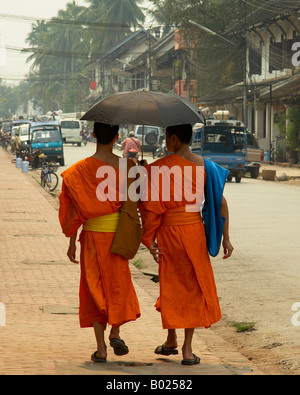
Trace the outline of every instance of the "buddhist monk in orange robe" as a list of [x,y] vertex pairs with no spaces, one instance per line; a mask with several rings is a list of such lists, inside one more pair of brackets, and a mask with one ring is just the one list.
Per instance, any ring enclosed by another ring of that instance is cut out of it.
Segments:
[[[80,257],[81,273],[79,297],[80,301],[79,311],[80,327],[94,327],[97,344],[97,350],[92,356],[92,360],[96,362],[106,362],[107,350],[104,338],[104,334],[108,324],[112,326],[109,337],[110,343],[116,355],[123,355],[129,352],[125,343],[120,337],[120,326],[139,317],[140,313],[139,305],[131,277],[128,261],[121,256],[109,253],[114,237],[118,213],[123,201],[122,188],[125,180],[126,174],[119,169],[119,157],[112,153],[113,144],[118,139],[118,127],[95,123],[94,128],[94,133],[97,140],[97,150],[95,154],[75,164],[62,173],[63,183],[60,199],[59,219],[64,234],[71,239],[67,255],[72,262],[79,263],[76,259],[76,241],[78,229],[83,225],[83,230],[80,236],[81,250]],[[105,195],[105,187],[99,188],[102,183],[107,182],[111,195]],[[107,169],[112,176],[109,182],[104,174]]]
[[[205,180],[204,160],[200,157],[191,153],[189,145],[192,135],[192,125],[182,125],[166,129],[166,141],[168,152],[175,153],[160,159],[147,166],[148,180],[148,196],[144,200],[141,208],[144,231],[143,244],[148,247],[155,260],[159,263],[160,295],[156,304],[157,310],[161,312],[163,329],[168,329],[167,341],[156,349],[155,354],[170,355],[178,354],[176,328],[185,328],[185,339],[182,348],[183,359],[181,363],[185,365],[191,365],[199,363],[201,359],[192,353],[192,340],[195,327],[209,327],[221,319],[221,314],[213,272],[207,248],[204,226],[200,211],[203,199],[192,201],[186,198],[197,196],[182,192],[181,197],[176,196],[184,184],[185,174],[191,174],[193,187],[191,192],[202,192],[202,199]],[[175,175],[169,178],[170,199],[162,196],[166,191],[168,182],[161,177],[158,184],[153,179],[153,167],[181,170],[182,181]],[[233,250],[229,237],[228,210],[226,201],[223,196],[221,214],[225,219],[223,237],[224,259],[228,258]],[[188,167],[191,173],[184,173]]]

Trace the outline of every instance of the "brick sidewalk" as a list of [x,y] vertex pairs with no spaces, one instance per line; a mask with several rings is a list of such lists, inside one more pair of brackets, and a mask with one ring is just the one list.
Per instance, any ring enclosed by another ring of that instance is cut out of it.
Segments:
[[[77,315],[78,309],[79,266],[70,263],[66,257],[68,241],[61,232],[55,207],[49,201],[49,196],[30,175],[16,168],[7,153],[0,149],[0,303],[5,304],[6,316],[6,326],[0,326],[0,375],[134,375],[260,375],[261,373],[255,366],[210,330],[200,329],[196,331],[192,350],[201,357],[201,365],[185,366],[180,365],[181,356],[161,358],[153,353],[156,346],[164,342],[166,333],[161,326],[160,316],[155,310],[153,306],[158,294],[158,284],[154,283],[131,264],[133,280],[140,303],[142,318],[121,328],[121,334],[129,347],[130,353],[123,357],[116,357],[108,346],[108,363],[96,365],[90,362],[90,355],[96,350],[93,329],[80,329]],[[183,331],[179,329],[179,347],[182,343]]]

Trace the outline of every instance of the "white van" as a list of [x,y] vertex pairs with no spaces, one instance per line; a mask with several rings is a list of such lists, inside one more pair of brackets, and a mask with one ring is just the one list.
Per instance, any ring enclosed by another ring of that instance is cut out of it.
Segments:
[[21,148],[22,147],[24,148],[27,144],[30,138],[29,135],[29,124],[22,124],[24,125],[20,125],[16,134],[19,136]]
[[81,147],[82,139],[82,126],[80,121],[76,119],[62,119],[60,122],[61,129],[63,140],[65,143],[69,143],[76,144]]

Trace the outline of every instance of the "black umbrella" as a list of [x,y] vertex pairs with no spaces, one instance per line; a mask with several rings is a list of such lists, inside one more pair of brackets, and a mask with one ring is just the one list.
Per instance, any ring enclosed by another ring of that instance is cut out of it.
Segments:
[[121,125],[134,124],[158,126],[164,127],[182,124],[188,124],[205,123],[205,119],[200,109],[184,98],[180,96],[158,92],[154,92],[143,90],[138,91],[117,93],[105,98],[100,101],[89,110],[81,119],[91,121],[105,123],[111,125]]
[[104,98],[91,108],[81,119],[84,120],[99,122],[111,125],[117,125],[136,124],[158,126],[164,127],[182,124],[192,124],[204,122],[204,117],[202,113],[199,109],[186,99],[180,96],[158,92],[153,92],[143,90],[130,92],[117,93]]

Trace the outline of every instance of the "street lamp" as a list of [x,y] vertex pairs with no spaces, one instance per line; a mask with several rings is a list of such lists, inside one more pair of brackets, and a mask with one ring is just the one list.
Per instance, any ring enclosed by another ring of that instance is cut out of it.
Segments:
[[238,47],[238,45],[222,36],[215,32],[195,22],[191,20],[189,20],[189,23],[195,26],[196,26],[208,34],[214,36],[216,36],[222,39],[228,43],[236,47]]

